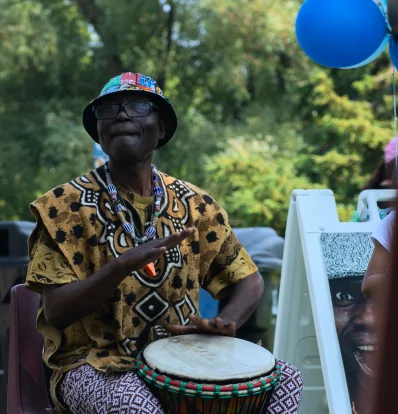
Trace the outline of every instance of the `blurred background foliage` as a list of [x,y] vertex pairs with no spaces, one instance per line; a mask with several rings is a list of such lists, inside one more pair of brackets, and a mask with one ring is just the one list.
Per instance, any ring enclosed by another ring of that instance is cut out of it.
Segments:
[[392,71],[387,54],[364,67],[348,71],[323,69],[309,60],[299,48],[295,38],[294,23],[300,0],[251,0],[0,0],[0,188],[0,220],[32,219],[27,206],[32,200],[55,185],[68,181],[92,168],[92,141],[81,126],[81,111],[110,78],[124,71],[140,72],[155,77],[179,114],[179,127],[175,138],[155,155],[157,167],[170,174],[194,183],[209,191],[228,210],[233,226],[270,226],[283,234],[291,190],[295,188],[330,188],[335,192],[342,220],[348,220],[355,208],[356,198],[369,175],[382,160],[382,148],[393,135]]

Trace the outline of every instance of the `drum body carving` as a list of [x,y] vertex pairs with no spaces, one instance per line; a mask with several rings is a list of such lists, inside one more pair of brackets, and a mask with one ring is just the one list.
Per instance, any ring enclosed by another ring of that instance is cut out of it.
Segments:
[[167,414],[255,414],[265,413],[270,396],[273,389],[279,381],[280,369],[271,353],[258,345],[239,339],[227,337],[195,334],[168,338],[159,340],[151,344],[137,357],[136,362],[137,373],[150,385],[153,392],[158,398]]

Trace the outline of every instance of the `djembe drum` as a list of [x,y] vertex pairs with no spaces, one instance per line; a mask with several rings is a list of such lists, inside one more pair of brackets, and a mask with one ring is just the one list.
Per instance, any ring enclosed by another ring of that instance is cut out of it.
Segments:
[[221,336],[199,335],[191,335],[177,336],[159,340],[149,345],[136,359],[137,374],[147,382],[167,414],[219,414],[223,413],[238,414],[252,414],[265,412],[272,390],[279,381],[280,373],[280,367],[275,364],[275,359],[270,352],[258,345],[239,339]]

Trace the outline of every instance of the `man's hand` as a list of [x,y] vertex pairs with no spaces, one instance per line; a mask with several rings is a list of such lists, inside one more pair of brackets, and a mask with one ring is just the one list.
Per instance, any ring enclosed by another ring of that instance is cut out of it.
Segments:
[[236,333],[236,324],[233,322],[226,323],[223,319],[219,317],[208,319],[202,318],[192,314],[188,316],[192,324],[188,325],[168,325],[166,328],[171,334],[176,335],[180,335],[196,333],[211,334],[216,335],[229,336],[234,337]]
[[180,232],[174,233],[167,237],[159,239],[155,239],[143,244],[128,250],[116,259],[124,274],[128,274],[132,271],[135,271],[141,269],[146,265],[156,260],[168,249],[180,244],[183,240],[192,235],[196,231],[196,227],[190,227]]
[[379,298],[383,296],[387,292],[385,292],[388,285],[388,273],[377,273],[375,274],[369,274],[365,275],[364,280],[363,278],[361,289],[363,296],[367,299]]

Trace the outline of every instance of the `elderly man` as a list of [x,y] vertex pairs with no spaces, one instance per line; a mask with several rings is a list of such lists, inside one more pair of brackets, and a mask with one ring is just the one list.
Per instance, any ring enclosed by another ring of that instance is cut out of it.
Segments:
[[[61,412],[88,413],[163,413],[163,408],[134,371],[134,358],[146,344],[163,336],[196,332],[233,336],[254,310],[263,290],[263,283],[256,267],[231,230],[226,213],[213,198],[195,186],[162,173],[151,164],[153,152],[171,139],[177,127],[177,117],[171,105],[151,78],[140,74],[124,73],[108,81],[97,99],[87,106],[83,114],[83,126],[109,157],[108,164],[46,193],[30,205],[38,223],[29,241],[31,259],[25,286],[43,295],[36,325],[45,338],[44,362],[53,372],[50,389],[56,409]],[[282,379],[272,398],[268,412],[296,413],[299,405],[302,385],[300,373],[288,364],[282,363]],[[201,319],[198,315],[199,287],[204,287],[216,298],[230,298],[216,319]]]

